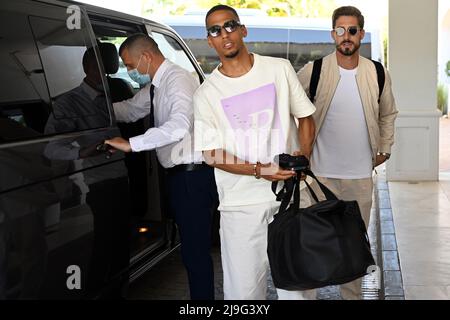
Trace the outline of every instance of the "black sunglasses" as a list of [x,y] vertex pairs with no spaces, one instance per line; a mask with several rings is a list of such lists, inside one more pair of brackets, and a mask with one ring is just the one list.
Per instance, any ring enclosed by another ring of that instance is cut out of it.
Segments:
[[[350,26],[352,27],[348,27],[347,32],[351,35],[353,36],[357,34],[360,29],[356,26]],[[341,37],[342,36],[345,34],[346,30],[344,27],[339,27],[335,28],[336,35]]]
[[235,31],[241,25],[238,21],[234,20],[231,20],[224,23],[223,26],[215,25],[208,28],[207,29],[207,34],[212,37],[217,37],[221,34],[221,30],[223,27],[227,33],[231,33]]

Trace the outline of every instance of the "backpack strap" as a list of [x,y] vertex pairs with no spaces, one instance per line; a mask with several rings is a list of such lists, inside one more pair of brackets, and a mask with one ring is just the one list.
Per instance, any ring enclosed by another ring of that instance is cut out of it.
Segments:
[[372,60],[375,66],[377,74],[377,79],[378,83],[379,91],[378,103],[380,103],[381,96],[383,92],[385,81],[385,74],[383,65],[379,62],[374,60]]
[[315,98],[319,81],[320,77],[321,67],[322,67],[323,57],[319,59],[315,60],[313,64],[313,68],[311,77],[310,81],[309,92],[311,102],[314,103]]

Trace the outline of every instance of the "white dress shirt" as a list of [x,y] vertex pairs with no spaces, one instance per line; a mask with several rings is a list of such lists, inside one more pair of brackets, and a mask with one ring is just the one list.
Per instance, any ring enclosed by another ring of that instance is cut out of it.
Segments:
[[[148,129],[144,134],[130,138],[131,149],[135,152],[146,150],[156,149],[158,159],[163,167],[170,168],[179,164],[197,163],[203,161],[201,152],[194,152],[193,130],[194,114],[192,97],[199,84],[189,72],[166,59],[158,69],[152,81],[155,88],[153,104],[155,109],[154,111],[155,127]],[[150,84],[146,84],[133,98],[113,104],[113,106],[117,121],[128,122],[133,122],[144,117],[150,113]]]

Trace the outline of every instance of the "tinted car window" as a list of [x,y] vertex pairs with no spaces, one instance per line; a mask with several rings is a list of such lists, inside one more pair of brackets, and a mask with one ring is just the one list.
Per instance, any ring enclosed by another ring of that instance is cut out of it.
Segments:
[[52,104],[53,110],[46,124],[44,132],[48,134],[76,131],[105,127],[109,125],[110,119],[102,77],[97,60],[97,52],[90,44],[89,34],[86,27],[82,24],[80,29],[68,29],[65,20],[67,16],[64,11],[61,11],[63,19],[53,18],[30,17],[30,21],[42,62]]
[[69,30],[66,24],[67,14],[63,7],[52,11],[51,18],[38,17],[15,8],[9,10],[5,4],[0,13],[0,36],[2,48],[0,55],[0,80],[2,87],[0,94],[0,143],[57,133],[83,130],[108,126],[110,121],[103,85],[98,67],[95,50],[91,47],[86,26],[81,15],[80,29]]
[[[132,80],[129,76],[127,69],[121,58],[118,54],[119,49],[121,44],[126,40],[127,36],[119,36],[121,37],[113,36],[98,36],[94,25],[94,32],[96,32],[96,36],[98,37],[98,41],[102,43],[109,43],[113,44],[116,48],[119,62],[117,72],[113,74],[108,74],[112,78],[116,78],[121,79],[130,84],[132,88],[137,90],[140,89],[140,85],[136,82]],[[107,31],[107,29],[103,28],[100,30],[103,32]],[[109,62],[103,60],[104,65]],[[112,58],[109,55],[108,58]],[[114,90],[111,87],[110,90]]]
[[159,48],[164,56],[169,60],[190,72],[197,81],[199,84],[200,82],[199,75],[197,71],[191,61],[177,41],[171,37],[167,35],[155,32],[152,32],[151,36],[153,37]]
[[24,13],[5,9],[0,10],[0,39],[1,43],[0,58],[0,81],[1,85],[0,96],[0,143],[30,137],[42,135],[50,110],[50,102],[42,66],[34,43],[32,31],[28,22],[28,16]]
[[194,26],[172,26],[175,31],[180,34],[183,39],[192,51],[202,69],[205,74],[210,74],[217,66],[219,64],[219,60],[216,53],[214,49],[209,47],[206,38],[206,31],[204,27]]

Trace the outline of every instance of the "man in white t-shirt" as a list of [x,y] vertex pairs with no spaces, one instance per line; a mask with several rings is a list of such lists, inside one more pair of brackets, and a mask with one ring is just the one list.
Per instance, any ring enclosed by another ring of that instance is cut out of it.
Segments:
[[[369,223],[373,189],[372,174],[373,168],[383,163],[389,158],[394,138],[394,124],[397,112],[391,86],[391,80],[388,72],[381,64],[378,66],[385,79],[383,87],[374,62],[359,55],[359,50],[364,34],[364,18],[357,8],[346,5],[335,10],[332,17],[333,29],[331,33],[336,45],[336,52],[324,57],[317,86],[317,93],[312,98],[317,109],[314,118],[317,130],[311,161],[311,168],[320,181],[333,191],[337,197],[346,200],[357,200],[360,208],[362,217],[367,227]],[[310,95],[314,95],[314,84],[311,80],[314,66],[311,62],[298,72],[298,77],[303,87]],[[340,287],[342,299],[361,299],[361,278]]]
[[[209,10],[206,16],[206,24],[209,45],[216,50],[221,62],[194,95],[194,129],[196,150],[203,151],[206,161],[214,167],[220,202],[219,208],[221,215],[220,228],[222,263],[224,278],[224,299],[266,299],[268,264],[267,253],[267,226],[279,207],[271,190],[271,181],[285,180],[296,174],[292,171],[280,169],[273,161],[275,156],[281,153],[299,153],[309,158],[315,130],[311,115],[315,109],[298,81],[294,70],[288,60],[261,56],[249,53],[242,39],[248,34],[245,26],[240,24],[238,15],[232,7],[218,5]],[[278,290],[279,299],[304,299],[309,292]]]

